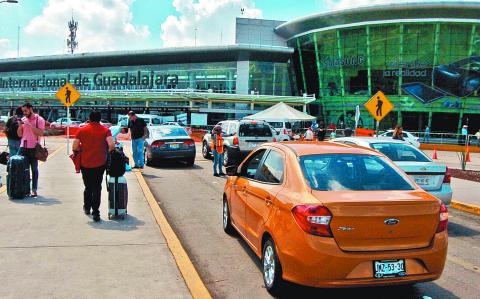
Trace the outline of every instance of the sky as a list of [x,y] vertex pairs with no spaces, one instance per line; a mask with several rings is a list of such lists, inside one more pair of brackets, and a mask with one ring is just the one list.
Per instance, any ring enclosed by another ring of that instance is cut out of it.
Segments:
[[63,54],[68,53],[67,43],[68,29],[68,22],[73,16],[78,22],[77,39],[79,44],[76,53],[122,50],[136,50],[169,47],[234,44],[235,17],[261,18],[287,21],[310,14],[365,5],[419,1],[413,0],[18,0],[19,4],[0,3],[0,58],[8,58]]

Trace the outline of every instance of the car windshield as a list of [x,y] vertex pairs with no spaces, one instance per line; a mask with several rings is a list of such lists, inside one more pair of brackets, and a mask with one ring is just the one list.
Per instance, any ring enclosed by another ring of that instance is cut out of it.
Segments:
[[264,123],[257,123],[254,122],[250,123],[241,123],[240,125],[239,132],[239,136],[242,137],[264,136],[271,137],[272,135],[272,130],[271,130],[269,125]]
[[183,136],[187,137],[189,135],[188,134],[185,130],[185,129],[177,127],[163,127],[165,128],[160,128],[154,131],[160,137],[178,137],[176,136],[185,137]]
[[320,154],[300,157],[300,163],[305,177],[311,188],[315,190],[326,191],[341,191],[350,190],[357,191],[380,190],[414,190],[413,186],[403,175],[398,172],[383,158],[371,155],[349,154]]
[[430,162],[429,158],[425,156],[422,152],[415,148],[406,144],[400,143],[390,143],[386,142],[384,143],[372,143],[371,147],[387,156],[387,157],[393,161],[398,162],[402,161],[403,162],[409,161],[416,162]]
[[270,125],[275,128],[283,128],[283,122],[269,122]]

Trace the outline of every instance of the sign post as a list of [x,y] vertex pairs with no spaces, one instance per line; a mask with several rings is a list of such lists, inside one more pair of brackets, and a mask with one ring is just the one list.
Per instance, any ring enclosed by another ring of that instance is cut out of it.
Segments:
[[394,109],[394,105],[390,101],[383,92],[379,91],[367,101],[364,106],[370,113],[376,121],[376,134],[378,137],[378,133],[380,121]]
[[70,129],[70,124],[71,120],[70,115],[70,106],[72,106],[80,97],[80,96],[79,92],[75,89],[73,85],[68,82],[66,84],[57,91],[56,96],[66,107],[67,111],[67,125],[66,129],[67,139],[67,156],[69,153],[69,149]]

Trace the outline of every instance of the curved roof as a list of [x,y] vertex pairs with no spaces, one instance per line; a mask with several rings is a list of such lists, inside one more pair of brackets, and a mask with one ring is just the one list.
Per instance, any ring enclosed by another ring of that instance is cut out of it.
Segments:
[[294,50],[288,47],[284,47],[238,44],[240,45],[218,46],[186,47],[168,48],[149,50],[123,51],[115,51],[91,53],[85,53],[70,55],[55,55],[20,58],[0,59],[0,72],[23,71],[55,69],[66,69],[125,66],[188,63],[215,62],[222,62],[242,60],[252,60],[282,62],[287,62]]
[[282,102],[275,105],[257,113],[246,117],[243,119],[256,120],[261,120],[274,122],[281,121],[311,121],[317,118],[315,117],[299,111],[292,107]]
[[275,29],[276,33],[287,39],[312,31],[330,27],[359,23],[385,21],[393,20],[436,19],[464,19],[471,22],[479,22],[480,10],[480,2],[419,2],[417,3],[406,3],[368,6],[350,9],[340,10],[310,15],[286,22]]

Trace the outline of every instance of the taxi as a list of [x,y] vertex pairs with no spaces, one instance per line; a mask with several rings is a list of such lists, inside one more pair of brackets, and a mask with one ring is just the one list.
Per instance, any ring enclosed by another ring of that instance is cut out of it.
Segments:
[[439,279],[443,271],[447,252],[448,238],[447,230],[448,210],[440,200],[423,190],[399,168],[381,153],[370,149],[325,142],[265,143],[251,153],[240,165],[227,168],[228,178],[223,193],[223,228],[227,234],[238,233],[261,260],[264,284],[267,290],[274,296],[281,291],[286,281],[314,287],[345,287],[411,284]]

